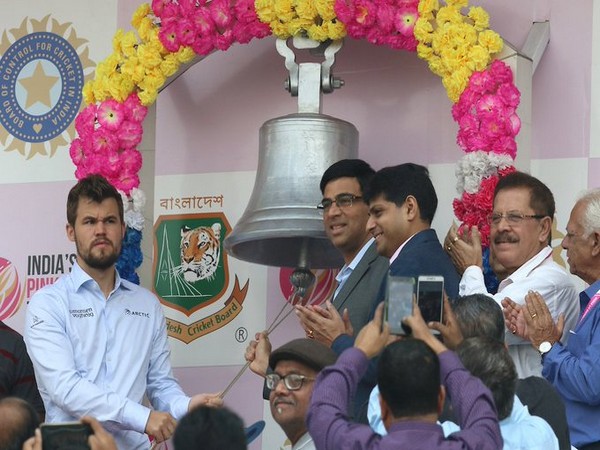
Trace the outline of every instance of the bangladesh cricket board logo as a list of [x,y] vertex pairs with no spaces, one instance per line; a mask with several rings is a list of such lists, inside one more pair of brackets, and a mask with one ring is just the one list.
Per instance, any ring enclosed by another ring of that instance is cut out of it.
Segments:
[[233,287],[228,295],[230,280],[227,254],[223,250],[223,239],[232,229],[223,213],[209,213],[159,216],[154,228],[154,291],[164,305],[181,312],[190,317],[193,313],[226,297],[220,310],[190,324],[186,324],[167,317],[167,328],[169,335],[186,343],[217,330],[232,321],[241,311],[248,289],[248,280],[242,288],[236,275]]

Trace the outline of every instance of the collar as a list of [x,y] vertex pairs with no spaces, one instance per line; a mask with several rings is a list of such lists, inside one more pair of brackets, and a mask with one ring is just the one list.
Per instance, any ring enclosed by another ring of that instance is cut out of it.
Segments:
[[533,270],[542,265],[552,254],[552,249],[550,246],[546,246],[537,254],[521,266],[514,272],[504,280],[500,284],[499,291],[509,283],[513,283],[519,280],[527,278]]
[[389,262],[390,266],[398,256],[402,250],[406,245],[417,233],[414,234],[409,237],[409,238],[404,241],[396,251],[390,258]]
[[292,446],[292,450],[300,450],[304,449],[313,448],[308,444],[313,444],[313,447],[314,446],[312,438],[307,431],[296,443],[296,444]]
[[355,256],[349,264],[345,264],[340,270],[336,276],[336,281],[341,282],[341,275],[344,271],[348,270],[353,271],[362,259],[374,241],[374,238],[370,238],[363,246]]
[[[74,287],[76,291],[80,289],[83,285],[91,281],[96,283],[90,275],[86,272],[78,265],[77,260],[73,264],[72,269],[70,274],[73,281]],[[113,292],[121,287],[127,288],[126,287],[121,278],[118,271],[114,267],[115,273],[115,284]]]
[[600,291],[600,280],[598,280],[583,291],[588,295],[589,299],[591,299],[594,295]]

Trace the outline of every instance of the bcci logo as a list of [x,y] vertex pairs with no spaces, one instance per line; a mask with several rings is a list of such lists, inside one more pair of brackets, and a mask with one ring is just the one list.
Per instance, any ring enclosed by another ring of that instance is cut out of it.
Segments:
[[74,136],[74,127],[72,123],[80,108],[82,101],[82,89],[85,81],[93,75],[90,69],[86,77],[83,72],[94,65],[87,56],[88,52],[85,39],[78,39],[74,30],[70,29],[68,39],[62,35],[70,28],[70,24],[60,25],[53,19],[50,27],[50,16],[46,16],[42,21],[25,19],[19,28],[4,33],[0,47],[1,56],[0,63],[0,141],[5,147],[6,151],[16,150],[28,159],[38,154],[54,156],[58,147],[66,145]]
[[[155,226],[155,241],[154,290],[164,305],[190,316],[195,312],[220,300],[228,290],[230,281],[227,255],[222,249],[222,243],[226,235],[232,228],[223,213],[212,213],[210,214],[198,214],[159,216]],[[225,325],[241,312],[243,302],[247,294],[248,282],[242,289],[236,275],[233,290],[220,310],[189,325],[167,318],[167,326],[169,335],[188,343]]]

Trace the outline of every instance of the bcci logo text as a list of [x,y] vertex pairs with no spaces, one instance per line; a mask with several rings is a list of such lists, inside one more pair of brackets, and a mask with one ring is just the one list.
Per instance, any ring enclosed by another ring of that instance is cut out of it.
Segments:
[[79,111],[82,103],[82,89],[85,81],[93,75],[92,69],[94,64],[88,57],[87,41],[78,38],[70,24],[60,25],[57,21],[47,16],[40,21],[24,19],[20,27],[4,33],[0,45],[0,125],[0,143],[5,147],[5,151],[17,150],[21,154],[29,159],[38,154],[53,156],[59,146],[65,146],[74,136],[73,120]]
[[[226,235],[232,228],[223,213],[195,214],[160,216],[155,224],[155,238],[154,291],[164,305],[190,316],[195,312],[220,300],[229,288],[229,278],[228,257],[222,249],[222,243]],[[248,281],[242,289],[236,276],[232,292],[218,311],[190,324],[186,324],[167,318],[167,328],[169,335],[187,343],[223,327],[239,314],[248,289]]]

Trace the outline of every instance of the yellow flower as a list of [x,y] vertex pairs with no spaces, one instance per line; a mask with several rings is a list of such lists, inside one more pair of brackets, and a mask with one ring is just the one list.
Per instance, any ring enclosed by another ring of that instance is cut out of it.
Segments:
[[279,21],[274,21],[276,22],[271,23],[272,34],[281,39],[286,39],[291,36],[290,35],[287,24],[280,23]]
[[156,100],[158,93],[157,91],[149,91],[143,90],[138,92],[138,96],[142,105],[147,106],[149,106],[153,104]]
[[175,55],[180,63],[185,63],[189,62],[194,59],[196,55],[192,48],[188,47],[182,47]]
[[418,5],[418,9],[419,17],[424,17],[430,15],[435,11],[439,9],[439,4],[438,0],[421,0]]
[[460,8],[465,7],[468,5],[468,0],[446,0],[447,5],[456,7]]
[[347,35],[347,31],[344,24],[338,20],[333,21],[328,21],[327,23],[328,31],[328,35],[330,39],[335,40],[343,39]]
[[423,43],[423,44],[427,43],[431,43],[433,38],[433,27],[431,23],[427,20],[419,18],[416,23],[414,29],[414,35],[418,42]]
[[315,5],[312,0],[300,0],[296,2],[295,11],[299,18],[303,19],[307,19],[312,22],[318,15],[317,9]]
[[292,4],[291,0],[276,0],[274,6],[274,10],[276,14],[278,19],[283,22],[289,22],[294,18],[295,14],[293,10]]
[[138,29],[143,18],[147,17],[151,12],[151,8],[149,4],[148,3],[144,3],[137,8],[132,17],[131,23],[134,28]]
[[478,42],[492,54],[497,53],[501,50],[503,46],[503,42],[500,36],[495,32],[491,30],[486,30],[479,33]]
[[83,98],[85,103],[88,104],[95,103],[96,100],[94,94],[94,80],[90,80],[84,84],[82,91]]
[[151,34],[152,30],[156,27],[152,20],[146,17],[142,19],[139,25],[136,29],[142,41],[149,41]]
[[139,58],[135,57],[131,57],[121,65],[121,72],[132,80],[137,85],[144,77],[146,72],[144,66],[140,63]]
[[270,23],[278,18],[276,14],[271,0],[255,0],[255,10],[260,21],[264,23]]
[[135,54],[138,43],[138,40],[136,35],[133,31],[129,31],[123,35],[121,42],[121,49],[123,54],[127,57],[131,57]]
[[483,46],[479,45],[474,45],[469,49],[468,60],[468,66],[470,70],[475,71],[481,71],[486,68],[490,61],[490,55],[488,51]]
[[434,54],[432,48],[429,46],[419,43],[417,46],[417,54],[419,58],[429,61],[428,60],[433,57]]
[[153,68],[157,66],[161,63],[163,59],[159,51],[147,44],[140,44],[138,47],[138,54],[139,60],[142,65],[147,68]]
[[319,15],[323,21],[333,21],[336,17],[334,6],[335,0],[314,0],[314,3]]
[[160,69],[165,77],[170,77],[176,73],[180,66],[180,62],[175,54],[168,54],[160,64]]
[[458,24],[462,23],[464,17],[460,13],[460,11],[455,8],[447,7],[443,7],[439,9],[436,15],[436,21],[438,26],[442,26],[447,23]]
[[474,26],[477,31],[481,31],[487,29],[489,26],[489,14],[481,7],[471,7],[469,11],[468,16],[473,22]]

